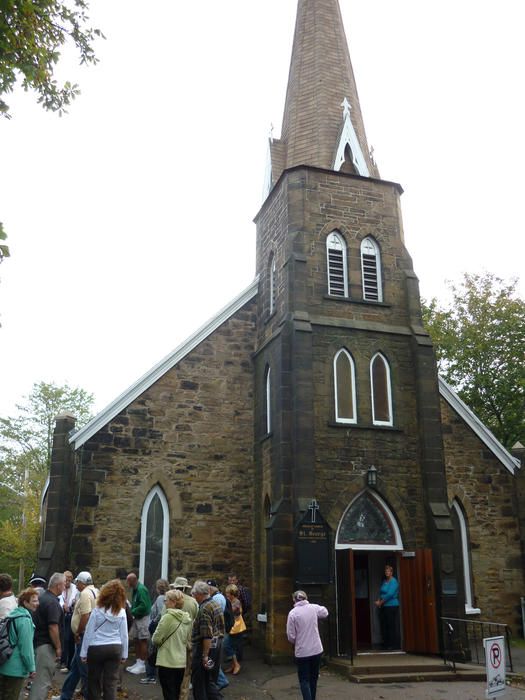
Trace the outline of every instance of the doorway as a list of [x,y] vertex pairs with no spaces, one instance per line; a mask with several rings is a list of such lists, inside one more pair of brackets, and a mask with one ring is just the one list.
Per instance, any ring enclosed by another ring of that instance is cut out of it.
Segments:
[[[356,648],[357,652],[372,651],[378,651],[382,649],[383,643],[380,626],[379,611],[376,604],[384,574],[384,568],[387,563],[394,567],[394,576],[398,579],[397,566],[397,559],[395,553],[391,552],[372,551],[368,552],[362,551],[355,551],[353,557],[354,563]],[[396,639],[400,640],[400,630],[397,629]]]
[[378,610],[375,602],[378,598],[386,564],[393,566],[395,576],[400,585],[400,612],[396,633],[397,647],[405,651],[438,654],[437,622],[431,550],[418,550],[414,552],[397,552],[386,550],[358,550],[350,548],[336,550],[338,618],[338,653],[342,655],[382,651],[383,645]]

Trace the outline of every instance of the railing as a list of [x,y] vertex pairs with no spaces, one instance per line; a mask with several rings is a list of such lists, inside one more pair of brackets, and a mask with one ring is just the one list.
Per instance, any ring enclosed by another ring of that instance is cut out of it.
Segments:
[[512,659],[510,647],[510,630],[506,624],[450,618],[440,618],[442,627],[443,649],[443,656],[445,664],[452,663],[454,671],[456,662],[486,665],[483,638],[504,636],[506,651],[505,658],[506,670],[513,671]]

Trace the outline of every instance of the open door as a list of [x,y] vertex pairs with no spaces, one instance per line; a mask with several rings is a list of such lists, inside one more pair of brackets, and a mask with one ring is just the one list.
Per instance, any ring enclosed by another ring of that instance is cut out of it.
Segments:
[[403,642],[403,650],[410,652],[439,654],[435,592],[432,557],[432,550],[426,549],[413,552],[402,552],[399,558],[399,579],[402,610]]
[[352,656],[355,648],[355,627],[354,623],[355,615],[355,605],[353,591],[354,586],[353,581],[353,551],[350,549],[336,550],[337,586],[338,614],[337,618],[338,630],[338,643],[337,647],[339,655]]

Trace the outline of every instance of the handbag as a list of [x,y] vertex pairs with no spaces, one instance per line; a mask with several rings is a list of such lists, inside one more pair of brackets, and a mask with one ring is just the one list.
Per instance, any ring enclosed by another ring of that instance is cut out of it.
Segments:
[[245,622],[244,622],[242,614],[240,614],[235,620],[235,622],[233,626],[230,631],[230,635],[233,635],[238,634],[244,632],[247,628]]

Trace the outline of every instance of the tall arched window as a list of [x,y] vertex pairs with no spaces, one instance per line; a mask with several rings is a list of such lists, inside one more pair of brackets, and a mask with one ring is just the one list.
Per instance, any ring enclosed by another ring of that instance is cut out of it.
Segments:
[[464,584],[465,602],[465,614],[478,614],[481,612],[479,608],[473,608],[472,573],[470,561],[470,552],[467,523],[463,510],[457,499],[453,499],[452,508],[453,512],[457,515],[461,545]]
[[363,299],[374,301],[383,301],[381,277],[381,271],[380,248],[372,237],[366,237],[361,244],[361,261],[362,275]]
[[271,369],[269,366],[266,368],[265,383],[265,422],[266,434],[270,433],[272,428],[271,417]]
[[334,231],[328,235],[326,244],[327,248],[328,291],[329,295],[348,297],[348,282],[346,244],[343,237],[338,233]]
[[372,359],[370,365],[372,412],[373,423],[376,425],[393,425],[392,404],[390,369],[388,363],[381,353],[377,353]]
[[268,268],[268,278],[269,300],[269,315],[273,314],[275,310],[276,290],[276,263],[274,254],[272,253],[270,256]]
[[168,574],[169,528],[169,509],[166,497],[161,487],[157,484],[150,490],[144,502],[141,520],[141,538],[139,576],[140,581],[144,583],[151,593],[155,593],[155,583],[157,579],[162,578],[166,579]]
[[337,422],[348,423],[357,423],[356,404],[355,365],[352,356],[345,349],[341,349],[334,357],[334,372],[335,416]]

